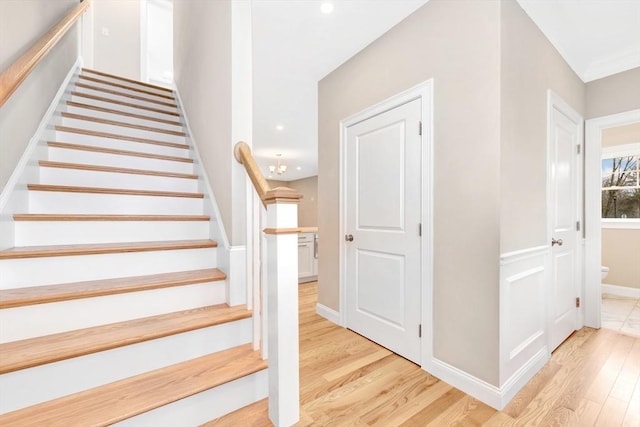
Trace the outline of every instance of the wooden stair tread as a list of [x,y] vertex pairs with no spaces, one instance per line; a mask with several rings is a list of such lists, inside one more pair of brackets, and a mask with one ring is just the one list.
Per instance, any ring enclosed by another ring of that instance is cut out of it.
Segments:
[[13,214],[14,221],[209,221],[211,216],[203,215],[153,215],[139,214],[135,215],[125,214]]
[[259,351],[253,351],[251,343],[227,350],[198,358],[74,394],[8,413],[0,416],[0,426],[49,425],[54,421],[58,425],[79,425],[106,426],[218,386],[265,369],[268,363],[261,359]]
[[0,309],[69,300],[132,292],[169,287],[224,280],[227,276],[217,268],[206,269],[117,278],[38,286],[0,290]]
[[105,119],[73,113],[63,112],[61,114],[62,117],[91,122],[105,124],[115,126],[124,127],[141,130],[152,132],[161,133],[183,137],[187,134],[181,131],[176,131],[153,127],[112,120]]
[[192,198],[204,198],[204,193],[178,192],[163,191],[149,190],[128,189],[112,188],[89,187],[37,184],[28,184],[27,186],[28,190],[33,191],[65,192],[78,193],[101,194],[126,195],[150,196],[167,197]]
[[90,136],[100,137],[114,139],[129,141],[133,142],[149,144],[169,147],[187,150],[189,150],[189,145],[182,143],[177,143],[161,141],[145,138],[122,135],[106,132],[96,131],[58,125],[54,127],[56,131],[80,134]]
[[251,317],[251,312],[244,306],[229,307],[225,304],[180,311],[77,330],[34,338],[0,344],[0,374],[47,364],[129,345],[235,321]]
[[39,246],[16,247],[0,251],[0,260],[6,259],[31,258],[61,256],[86,255],[137,252],[169,250],[188,249],[213,248],[217,246],[216,242],[209,240],[179,240],[175,241],[139,242],[113,243],[89,244],[63,245]]
[[86,109],[125,116],[145,120],[154,121],[171,125],[182,127],[182,123],[175,121],[167,120],[150,116],[132,113],[127,112],[118,110],[86,104],[73,101],[67,101],[68,106],[76,107]]
[[177,108],[177,105],[175,103],[167,102],[142,96],[135,95],[128,93],[92,85],[78,82],[74,85],[78,88],[81,88],[96,91],[107,93],[112,95],[119,96],[132,99],[139,101],[151,103],[168,107],[173,108]]
[[268,399],[262,399],[216,419],[199,426],[202,427],[233,427],[240,426],[263,427],[274,427],[268,416]]
[[127,150],[114,149],[102,147],[92,146],[71,143],[52,141],[50,141],[46,144],[51,147],[70,149],[85,151],[98,152],[110,154],[131,156],[157,159],[187,163],[194,163],[193,159],[186,157],[181,157],[164,155],[142,152]]
[[82,68],[82,71],[85,72],[94,74],[106,77],[108,77],[131,83],[137,84],[143,86],[165,91],[172,93],[173,91],[172,89],[144,82],[142,82],[124,77],[115,75],[100,71],[87,68]]
[[71,91],[71,95],[99,101],[106,102],[139,109],[175,116],[181,115],[177,112],[164,110],[165,109],[155,108],[151,107],[127,102],[99,96],[86,93],[79,91]]
[[150,170],[106,166],[83,164],[60,162],[42,160],[38,162],[41,167],[63,168],[70,169],[85,170],[103,172],[122,173],[169,177],[187,179],[196,179],[199,177],[194,174],[188,174]]
[[173,96],[169,94],[163,94],[143,89],[125,85],[93,77],[81,74],[77,77],[83,80],[87,80],[94,83],[104,84],[119,88],[133,91],[145,94],[159,97],[171,100],[176,100]]

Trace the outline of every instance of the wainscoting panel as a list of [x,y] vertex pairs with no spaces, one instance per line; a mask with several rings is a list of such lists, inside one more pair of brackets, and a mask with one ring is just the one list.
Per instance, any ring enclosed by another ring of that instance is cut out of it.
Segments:
[[538,370],[542,358],[546,360],[549,356],[547,348],[547,297],[546,293],[548,249],[545,245],[514,252],[506,253],[501,256],[500,281],[500,382],[504,397],[515,394]]

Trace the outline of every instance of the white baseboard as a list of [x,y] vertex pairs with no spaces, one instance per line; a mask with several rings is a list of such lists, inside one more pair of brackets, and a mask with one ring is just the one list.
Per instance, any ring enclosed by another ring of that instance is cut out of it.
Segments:
[[502,398],[500,388],[488,383],[439,359],[433,358],[431,364],[429,372],[443,381],[453,386],[492,407],[498,409],[502,409]]
[[340,320],[340,313],[334,310],[319,303],[316,303],[316,313],[321,316],[330,321],[338,325],[342,326]]
[[547,363],[548,357],[548,353],[546,347],[538,352],[500,387],[491,384],[455,367],[435,358],[432,361],[429,372],[443,381],[453,386],[488,405],[498,410],[502,410],[535,374]]
[[602,293],[627,298],[631,298],[640,299],[640,288],[627,287],[623,286],[606,284],[603,283],[601,286]]
[[525,364],[521,366],[519,370],[514,373],[500,388],[500,393],[501,403],[499,410],[503,409],[528,382],[539,372],[549,359],[549,354],[546,346],[541,349]]

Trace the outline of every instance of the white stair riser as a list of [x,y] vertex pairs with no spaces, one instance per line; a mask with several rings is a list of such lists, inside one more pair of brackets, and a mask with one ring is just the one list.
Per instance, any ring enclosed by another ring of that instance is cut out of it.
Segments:
[[189,174],[193,174],[194,164],[190,162],[186,162],[134,156],[78,150],[66,148],[61,148],[49,146],[47,153],[48,160],[52,161],[92,165],[116,167],[139,169],[147,170]]
[[87,170],[49,167],[40,167],[40,184],[46,184],[72,186],[77,186],[80,182],[83,186],[98,187],[109,187],[125,189],[136,189],[166,191],[189,192],[198,192],[198,179],[166,177],[164,176],[144,175]]
[[224,280],[207,283],[203,283],[96,297],[92,298],[55,302],[44,304],[11,308],[0,310],[0,342],[9,342],[119,322],[195,308],[224,303],[225,289]]
[[[165,102],[165,101],[154,102],[154,100],[143,100],[132,98],[127,96],[119,95],[98,90],[91,89],[84,87],[75,87],[75,90],[81,92],[96,96],[107,98],[114,101],[121,102],[131,103],[139,106],[159,109],[165,111],[173,113],[177,112],[176,107],[172,107],[170,101]],[[140,97],[144,98],[146,97],[142,96]]]
[[266,369],[217,387],[144,413],[113,425],[120,427],[193,426],[197,426],[253,403],[268,397],[268,370]]
[[[184,132],[185,130],[183,126],[170,124],[154,120],[150,120],[118,114],[106,112],[70,105],[66,105],[63,110],[70,113],[84,115],[102,119],[117,121],[162,129],[180,132]],[[137,114],[144,116],[153,117],[149,114],[144,113],[139,111]],[[179,122],[179,117],[175,117],[170,121],[175,122]],[[116,110],[120,110],[117,108],[110,108]]]
[[55,131],[55,142],[71,143],[90,146],[120,150],[141,152],[162,155],[178,157],[190,157],[190,151],[188,147],[182,148],[159,145],[114,138],[91,136],[78,133],[61,131]]
[[[173,97],[173,94],[167,92],[161,93],[152,89],[141,86],[132,86],[123,81],[113,81],[117,86],[107,83],[96,82],[96,81],[78,78],[76,83],[84,84],[102,88],[108,90],[112,90],[129,94],[131,95],[144,97],[164,102],[175,102],[175,99],[164,98],[166,96]],[[101,80],[107,80],[100,77],[94,77]],[[127,88],[119,87],[121,86],[126,86]],[[140,92],[141,90],[145,92]]]
[[209,221],[50,221],[16,221],[15,226],[15,246],[22,246],[59,245],[105,243],[121,243],[135,241],[152,241],[209,239]]
[[[165,91],[144,85],[140,85],[140,84],[106,76],[89,73],[82,73],[82,75],[93,78],[113,83],[147,91],[165,95],[166,94],[172,95],[172,92]],[[78,79],[77,81],[83,82],[89,84],[93,84],[95,83],[84,79]]]
[[[169,120],[174,120],[178,119],[178,116],[171,114],[167,114],[162,112],[154,111],[142,108],[127,106],[112,102],[97,100],[83,96],[81,95],[84,93],[88,93],[83,89],[79,88],[75,91],[79,93],[78,95],[72,95],[70,99],[73,101],[87,104],[105,108],[115,109],[120,111],[133,113],[136,114],[142,114],[153,117]],[[166,110],[163,108],[151,107],[157,110]],[[102,95],[101,93],[100,98],[107,98]]]
[[103,279],[145,275],[212,268],[217,267],[216,254],[216,248],[203,248],[199,249],[168,250],[94,255],[83,255],[0,260],[0,269],[1,287],[5,289]]
[[130,195],[75,193],[43,191],[29,191],[29,213],[74,214],[147,214],[170,215],[198,215],[203,214],[203,199],[199,198]]
[[66,117],[61,117],[61,125],[64,126],[86,130],[108,133],[118,135],[128,136],[147,139],[155,141],[168,142],[179,144],[186,144],[186,140],[184,136],[181,136],[148,130],[145,130],[123,126],[113,125]]
[[62,361],[5,374],[0,376],[0,390],[12,390],[0,400],[0,413],[7,412],[113,382],[149,371],[158,369],[229,348],[252,342],[251,319],[243,319],[238,321],[183,333]]

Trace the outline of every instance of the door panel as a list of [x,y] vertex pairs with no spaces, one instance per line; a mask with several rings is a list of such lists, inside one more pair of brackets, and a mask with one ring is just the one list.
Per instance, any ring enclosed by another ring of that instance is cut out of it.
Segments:
[[419,233],[421,214],[421,137],[418,130],[421,117],[421,100],[417,99],[375,116],[347,128],[346,173],[346,233],[353,235],[353,241],[346,243],[347,327],[415,362],[420,363],[420,340],[418,333],[421,312],[420,295],[421,286],[420,279],[421,239]]
[[578,154],[577,147],[580,142],[581,121],[569,117],[554,106],[551,115],[551,132],[549,168],[550,174],[551,207],[550,226],[551,237],[557,241],[551,248],[551,275],[552,279],[550,309],[551,318],[550,333],[550,349],[554,349],[576,330],[578,323],[578,311],[576,307],[576,298],[579,294],[577,267],[578,233],[576,229],[576,223],[578,219]]

